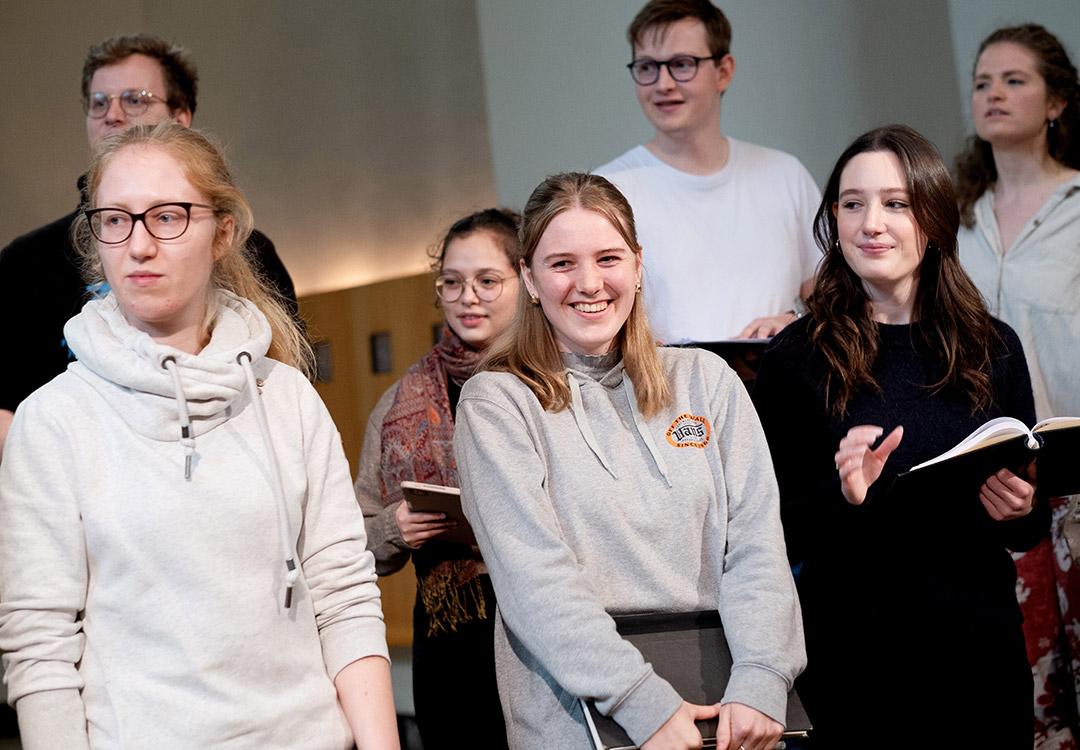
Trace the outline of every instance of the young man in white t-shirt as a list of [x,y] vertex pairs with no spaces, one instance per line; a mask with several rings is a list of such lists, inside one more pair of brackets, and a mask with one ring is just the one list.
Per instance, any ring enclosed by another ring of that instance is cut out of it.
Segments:
[[654,138],[595,170],[618,186],[631,203],[644,252],[646,301],[656,334],[666,343],[768,337],[796,318],[811,287],[819,253],[813,241],[812,224],[821,194],[806,169],[792,155],[726,137],[720,129],[721,100],[735,73],[735,59],[730,53],[731,27],[723,13],[708,0],[651,0],[636,16],[628,31],[634,61],[629,66],[642,110],[655,129]]

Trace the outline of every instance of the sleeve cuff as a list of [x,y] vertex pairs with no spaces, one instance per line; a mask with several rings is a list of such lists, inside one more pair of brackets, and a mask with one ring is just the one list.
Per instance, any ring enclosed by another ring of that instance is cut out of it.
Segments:
[[329,676],[334,679],[345,666],[359,659],[369,656],[381,656],[389,661],[385,624],[381,617],[365,617],[347,620],[325,627],[320,632],[324,662]]
[[790,686],[780,674],[760,666],[743,664],[734,667],[721,703],[740,703],[763,713],[772,719],[786,726],[787,703]]
[[649,675],[637,686],[611,711],[610,715],[626,732],[636,745],[642,745],[666,723],[681,707],[683,700],[667,681],[650,671]]
[[17,713],[20,735],[23,750],[49,750],[53,748],[64,748],[68,750],[90,750],[84,708],[79,691],[72,688],[37,692],[25,695],[15,703]]

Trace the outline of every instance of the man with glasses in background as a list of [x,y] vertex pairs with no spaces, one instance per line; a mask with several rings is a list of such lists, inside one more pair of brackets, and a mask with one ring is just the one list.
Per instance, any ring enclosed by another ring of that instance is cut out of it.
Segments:
[[705,342],[771,336],[797,317],[810,290],[819,253],[813,241],[812,225],[821,194],[806,169],[791,155],[724,136],[720,124],[722,96],[732,82],[736,62],[730,53],[731,27],[723,12],[707,0],[651,0],[637,15],[627,31],[633,57],[629,67],[639,103],[656,133],[648,143],[637,146],[595,171],[615,184],[631,202],[644,254],[646,303],[655,332],[665,343]]
[[[63,371],[72,357],[63,339],[63,325],[79,311],[92,292],[85,287],[69,232],[77,211],[18,238],[0,253],[0,320],[4,321],[2,345],[9,357],[0,370],[0,456],[14,410],[25,397]],[[93,151],[104,138],[140,124],[155,124],[169,117],[189,128],[196,108],[197,70],[184,49],[151,35],[113,37],[90,49],[83,68],[82,95],[89,145]],[[284,297],[293,313],[297,314],[294,286],[271,241],[256,229],[249,240],[249,250],[268,281]],[[81,195],[85,180],[80,176],[78,184]]]

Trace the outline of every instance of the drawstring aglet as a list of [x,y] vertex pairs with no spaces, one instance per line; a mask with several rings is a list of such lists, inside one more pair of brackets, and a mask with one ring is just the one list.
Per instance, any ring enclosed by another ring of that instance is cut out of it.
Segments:
[[287,573],[286,580],[285,609],[289,609],[292,605],[293,591],[295,582],[298,578],[299,572],[296,568],[295,561],[291,558],[286,560]]
[[191,438],[191,428],[189,424],[185,424],[181,426],[181,442],[184,446],[185,454],[185,480],[190,482],[191,476],[193,449],[193,441]]

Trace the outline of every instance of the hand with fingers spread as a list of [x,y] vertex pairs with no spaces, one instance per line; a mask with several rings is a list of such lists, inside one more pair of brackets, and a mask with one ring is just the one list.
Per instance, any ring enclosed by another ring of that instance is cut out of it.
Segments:
[[777,334],[785,327],[796,320],[797,316],[790,311],[772,316],[757,318],[750,322],[735,338],[740,339],[747,339],[768,338]]
[[883,428],[873,425],[860,425],[850,429],[840,443],[835,458],[835,464],[840,476],[842,493],[848,502],[855,505],[861,505],[864,501],[869,488],[880,476],[885,463],[889,456],[901,441],[903,434],[903,426],[898,426],[883,439],[876,449],[872,449],[872,445],[884,432]]
[[408,546],[413,549],[418,549],[431,539],[444,533],[456,525],[455,521],[447,520],[445,514],[441,513],[418,512],[410,510],[407,503],[402,500],[395,513],[395,518],[403,539]]
[[732,702],[722,705],[718,714],[719,722],[717,733],[717,750],[773,750],[781,737],[783,726],[766,715],[744,704]]
[[696,750],[703,747],[703,740],[695,722],[717,717],[722,709],[719,704],[708,706],[693,704],[684,701],[681,707],[641,746],[643,750]]
[[1002,469],[986,480],[980,490],[980,499],[989,516],[996,521],[1014,520],[1028,515],[1034,507],[1035,486],[1033,477],[1021,477],[1006,469]]

